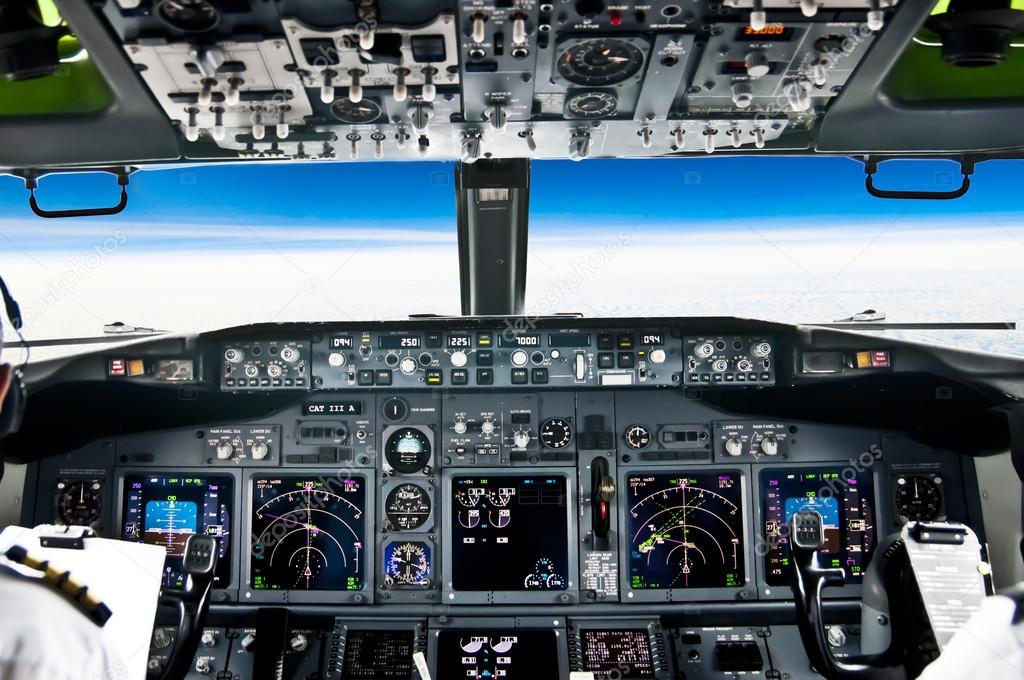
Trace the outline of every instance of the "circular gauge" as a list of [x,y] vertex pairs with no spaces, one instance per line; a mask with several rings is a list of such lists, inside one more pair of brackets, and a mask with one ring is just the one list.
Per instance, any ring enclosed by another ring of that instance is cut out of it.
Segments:
[[385,579],[386,585],[411,586],[427,587],[430,583],[430,559],[431,551],[430,546],[422,542],[390,543],[385,549],[384,562]]
[[402,428],[391,434],[386,443],[385,448],[386,460],[396,472],[406,474],[417,473],[427,466],[430,460],[432,447],[429,439],[423,432],[414,428]]
[[331,112],[333,116],[343,123],[352,124],[362,124],[371,122],[377,119],[381,113],[381,107],[373,99],[363,99],[357,103],[353,103],[347,98],[341,98],[335,100],[331,105]]
[[531,574],[527,575],[524,581],[524,587],[528,590],[564,590],[566,586],[564,577],[556,571],[552,560],[545,558],[539,558],[535,565],[534,570]]
[[582,85],[608,85],[621,82],[636,74],[643,65],[644,57],[641,51],[635,45],[622,40],[610,38],[597,38],[583,41],[571,47],[562,53],[558,61],[558,71],[561,76],[570,82]]
[[560,449],[565,447],[571,442],[572,436],[572,430],[570,424],[565,420],[558,418],[550,418],[542,424],[540,432],[540,438],[542,442],[546,447],[554,449]]
[[626,444],[633,449],[644,449],[650,442],[650,432],[645,426],[635,424],[628,427],[624,436]]
[[57,510],[60,521],[63,525],[88,526],[92,525],[100,519],[102,508],[101,482],[87,480],[58,483]]
[[896,501],[897,514],[905,521],[933,521],[942,517],[942,495],[940,487],[941,482],[939,477],[915,476],[897,478]]
[[416,529],[425,524],[429,517],[431,510],[431,502],[429,493],[423,488],[415,484],[402,484],[391,490],[386,499],[385,506],[386,517],[394,530],[407,531]]
[[603,92],[585,92],[576,94],[569,98],[566,104],[566,108],[570,115],[579,118],[599,118],[608,116],[614,113],[617,107],[617,99],[614,94]]

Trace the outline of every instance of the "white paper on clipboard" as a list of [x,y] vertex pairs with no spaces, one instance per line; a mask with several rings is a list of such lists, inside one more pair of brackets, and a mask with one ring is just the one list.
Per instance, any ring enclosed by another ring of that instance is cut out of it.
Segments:
[[22,546],[32,554],[48,560],[56,567],[67,571],[87,586],[110,608],[112,615],[102,629],[102,634],[112,649],[116,649],[127,668],[126,680],[144,680],[146,673],[150,643],[161,584],[165,553],[165,549],[161,546],[99,538],[89,538],[84,541],[85,549],[41,548],[35,530],[11,525],[0,533],[0,554],[15,544]]

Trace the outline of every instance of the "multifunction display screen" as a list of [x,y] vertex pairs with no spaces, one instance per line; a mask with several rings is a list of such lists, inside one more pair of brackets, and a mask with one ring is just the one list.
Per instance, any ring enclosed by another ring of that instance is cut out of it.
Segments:
[[346,633],[342,677],[352,680],[409,680],[412,676],[414,645],[414,630],[355,630],[349,629]]
[[214,587],[228,587],[231,579],[230,521],[233,510],[233,478],[227,475],[187,476],[160,473],[149,475],[129,475],[124,478],[121,539],[163,546],[167,550],[162,582],[163,588],[180,589],[185,586],[186,577],[183,570],[183,558],[187,539],[194,534],[206,535],[219,539],[219,555],[214,577]]
[[554,630],[530,630],[516,629],[501,631],[467,631],[445,630],[438,633],[438,678],[449,680],[461,679],[478,680],[559,680],[559,669],[557,639]]
[[874,495],[870,472],[828,468],[823,469],[766,469],[761,471],[761,481],[764,528],[766,581],[770,585],[785,585],[789,583],[788,566],[789,562],[788,527],[790,517],[802,510],[814,510],[822,516],[826,543],[819,552],[824,566],[844,568],[848,582],[861,580],[874,546],[875,534],[873,509]]
[[644,629],[614,629],[610,630],[592,629],[582,629],[580,635],[583,670],[593,672],[597,677],[606,678],[616,677],[625,680],[638,680],[656,677],[648,630]]
[[452,479],[451,518],[453,589],[460,591],[511,591],[564,590],[568,588],[569,567],[567,495],[567,479],[563,476],[457,476]]
[[669,589],[739,587],[745,584],[743,494],[740,473],[723,472],[632,474],[627,477],[627,524],[629,587],[635,589]]
[[362,589],[365,581],[365,481],[361,476],[344,479],[333,477],[286,476],[254,477],[251,508],[252,525],[250,563],[251,570],[250,585],[254,590],[298,590],[349,591]]

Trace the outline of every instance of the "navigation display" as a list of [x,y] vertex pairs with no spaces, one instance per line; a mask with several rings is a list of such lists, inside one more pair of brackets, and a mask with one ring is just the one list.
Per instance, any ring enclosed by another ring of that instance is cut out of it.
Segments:
[[635,589],[667,589],[741,587],[745,584],[742,478],[738,472],[632,474],[627,477],[627,535],[629,542],[628,569],[629,587]]
[[342,677],[352,680],[409,680],[412,676],[414,645],[414,630],[373,630],[349,629],[346,633]]
[[563,476],[516,476],[490,475],[485,477],[457,476],[452,479],[451,513],[452,535],[452,588],[461,591],[509,591],[564,590],[568,588],[569,564],[567,498],[567,479]]
[[226,475],[215,475],[191,477],[160,473],[152,475],[127,475],[123,481],[122,539],[132,541],[164,546],[167,552],[161,586],[168,589],[182,589],[185,585],[186,577],[183,571],[183,556],[187,539],[196,533],[219,538],[219,554],[214,576],[214,587],[223,588],[229,586],[231,578],[230,520],[233,509],[233,477]]
[[438,633],[437,666],[437,677],[444,679],[493,680],[559,680],[559,668],[557,640],[554,630],[528,630],[518,629],[501,631],[463,631],[445,630]]
[[250,586],[256,590],[301,590],[346,591],[362,589],[365,579],[365,480],[361,477],[342,479],[335,477],[316,478],[285,475],[253,478],[251,551],[250,556],[251,575]]
[[785,585],[789,583],[788,521],[799,510],[815,510],[822,516],[826,543],[820,551],[824,567],[842,567],[846,572],[847,582],[860,581],[874,546],[874,495],[870,472],[865,471],[852,475],[839,468],[807,469],[766,469],[761,471],[761,480],[764,528],[766,582],[770,585]]
[[610,630],[582,629],[580,633],[583,670],[592,672],[601,677],[617,677],[623,680],[638,680],[656,677],[649,636],[647,629]]

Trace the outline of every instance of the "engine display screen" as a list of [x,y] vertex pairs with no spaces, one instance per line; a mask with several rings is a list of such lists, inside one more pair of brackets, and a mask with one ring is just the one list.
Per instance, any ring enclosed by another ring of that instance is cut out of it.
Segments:
[[492,680],[559,680],[559,668],[557,640],[554,630],[528,630],[519,629],[502,631],[467,631],[445,630],[438,633],[437,677],[444,679]]
[[414,630],[355,630],[349,629],[346,634],[342,677],[354,680],[409,680],[412,676],[414,645]]
[[317,478],[286,475],[253,478],[251,551],[250,556],[251,575],[250,586],[256,590],[301,590],[342,591],[361,590],[365,580],[365,480],[361,477],[342,479],[335,477]]
[[874,494],[870,471],[851,475],[840,469],[767,469],[761,471],[761,480],[764,526],[766,582],[770,585],[785,585],[789,583],[787,568],[789,562],[788,523],[793,514],[804,509],[817,511],[823,519],[825,544],[820,551],[825,567],[841,567],[845,570],[848,582],[861,580],[874,545]]
[[166,555],[162,584],[165,589],[182,589],[187,580],[183,570],[183,559],[186,542],[194,533],[219,538],[219,554],[214,576],[214,587],[223,588],[230,584],[231,570],[230,532],[233,507],[233,477],[226,475],[187,477],[171,474],[129,475],[124,478],[121,538],[125,540],[165,546]]
[[627,517],[629,585],[634,589],[668,589],[738,587],[745,585],[742,478],[738,472],[701,472],[680,474],[632,474],[627,477]]
[[608,630],[584,629],[580,632],[583,670],[592,672],[599,677],[617,677],[623,680],[637,680],[655,677],[655,668],[647,629]]
[[511,591],[564,590],[568,588],[568,550],[567,479],[563,476],[459,476],[452,478],[451,518],[453,547],[452,588],[461,591]]

